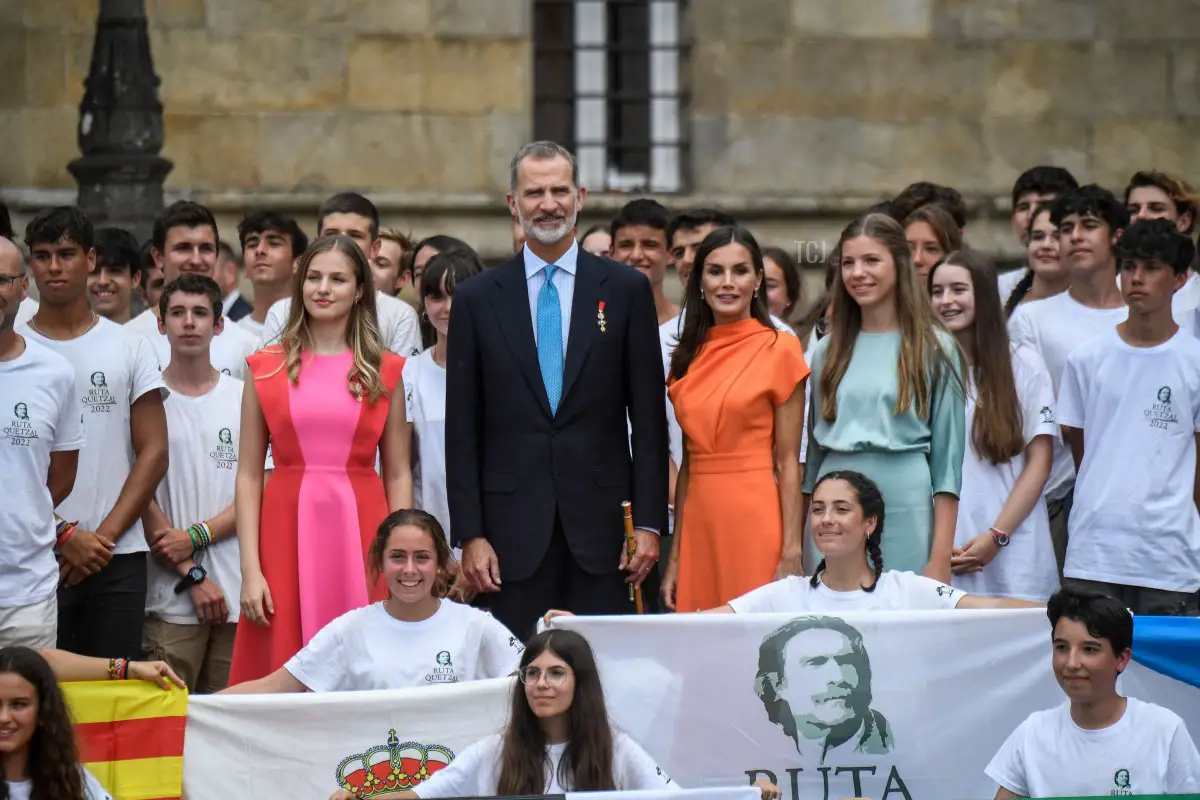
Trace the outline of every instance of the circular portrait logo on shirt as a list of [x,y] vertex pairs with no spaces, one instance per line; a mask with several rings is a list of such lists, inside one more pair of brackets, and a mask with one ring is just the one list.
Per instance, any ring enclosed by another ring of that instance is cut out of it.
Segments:
[[231,429],[226,427],[219,429],[217,436],[218,440],[214,450],[209,452],[209,456],[218,470],[236,470],[238,459]]
[[219,432],[219,439],[222,444],[231,445],[232,443],[232,434],[230,428],[222,428]]
[[1151,428],[1163,430],[1174,430],[1178,425],[1179,415],[1174,409],[1171,402],[1172,392],[1170,386],[1161,386],[1156,393],[1156,401],[1148,408],[1144,410],[1144,416]]
[[14,407],[14,416],[19,420],[28,421],[29,417],[27,404],[23,402],[18,402]]
[[1131,776],[1129,769],[1121,768],[1114,773],[1114,783],[1117,788],[1111,791],[1111,795],[1132,795]]
[[91,386],[83,400],[84,406],[93,413],[111,413],[117,401],[108,386],[105,373],[101,371],[96,371],[91,374],[90,379]]
[[792,620],[770,633],[760,645],[754,688],[770,721],[781,728],[802,755],[810,747],[819,753],[821,764],[833,758],[834,751],[873,754],[891,753],[895,745],[887,717],[871,707],[872,695],[870,658],[860,632],[840,618],[824,616],[803,616]]
[[28,407],[25,402],[17,402],[13,408],[13,419],[2,429],[3,436],[8,438],[8,445],[15,447],[29,447],[31,442],[38,438],[37,432],[30,421]]
[[436,665],[429,674],[424,677],[427,683],[455,683],[459,681],[453,665],[450,651],[439,651],[435,657]]
[[103,389],[107,387],[106,378],[104,373],[100,371],[96,371],[91,374],[90,379],[92,386],[98,389]]

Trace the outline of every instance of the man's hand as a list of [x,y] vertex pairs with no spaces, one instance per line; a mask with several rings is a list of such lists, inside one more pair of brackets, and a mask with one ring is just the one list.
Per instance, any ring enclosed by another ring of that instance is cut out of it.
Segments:
[[199,624],[204,625],[220,625],[228,620],[228,608],[224,595],[211,579],[206,578],[202,581],[188,589],[189,593],[195,608]]
[[150,537],[150,545],[152,554],[157,558],[173,564],[178,564],[194,556],[195,550],[191,538],[187,532],[179,529],[165,528],[152,533]]
[[636,551],[632,558],[628,553],[628,547],[623,541],[619,566],[619,570],[631,572],[625,581],[639,587],[657,563],[659,552],[659,536],[650,531],[635,528]]
[[60,578],[63,586],[73,586],[85,578],[98,572],[110,562],[115,543],[98,533],[76,528],[61,548]]
[[480,593],[499,592],[501,585],[500,570],[497,556],[490,543],[483,536],[466,540],[462,548],[462,571],[474,590]]

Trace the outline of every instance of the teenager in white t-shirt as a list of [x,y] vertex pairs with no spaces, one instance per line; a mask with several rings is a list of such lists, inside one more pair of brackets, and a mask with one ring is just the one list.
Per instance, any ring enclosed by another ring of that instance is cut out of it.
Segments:
[[[1144,219],[1165,219],[1171,221],[1179,231],[1190,238],[1195,228],[1198,195],[1186,181],[1172,175],[1155,170],[1137,171],[1131,178],[1124,192],[1125,205],[1132,222]],[[1200,304],[1200,276],[1189,267],[1186,283],[1172,297],[1172,309],[1177,316],[1192,315]]]
[[980,253],[964,249],[953,254],[930,272],[929,284],[933,308],[956,339],[967,363],[966,410],[967,439],[964,450],[962,488],[951,561],[952,585],[973,595],[1014,597],[1044,603],[1059,586],[1043,490],[1051,466],[1053,442],[1060,436],[1054,414],[1054,397],[1049,375],[1037,355],[1027,348],[1011,349],[992,263]]
[[1172,320],[1172,294],[1185,282],[1196,247],[1167,220],[1147,220],[1133,224],[1119,241],[1122,291],[1129,305],[1129,319],[1074,351],[1069,357],[1060,390],[1060,420],[1079,469],[1065,570],[1066,578],[1087,582],[1087,588],[1107,592],[1141,615],[1200,614],[1200,517],[1196,507],[1197,442],[1200,431],[1200,342]]
[[414,500],[417,508],[427,511],[436,518],[449,538],[450,534],[450,518],[447,498],[445,452],[446,390],[446,354],[452,298],[457,284],[484,271],[475,253],[459,250],[449,250],[433,257],[427,264],[418,288],[423,319],[437,337],[434,344],[419,355],[406,361],[403,371],[407,418],[413,430],[415,461],[413,469]]
[[[156,264],[162,271],[166,284],[183,274],[187,273],[213,277],[217,267],[219,234],[215,218],[205,206],[189,201],[178,201],[165,209],[154,222],[152,254]],[[241,380],[245,372],[245,359],[257,349],[257,340],[243,329],[235,325],[228,325],[213,340],[210,350],[213,366],[223,373]],[[170,344],[158,325],[159,305],[154,305],[129,322],[129,327],[146,337],[153,348],[163,369],[169,364],[171,355]]]
[[140,519],[167,467],[167,437],[160,366],[145,338],[88,310],[87,280],[95,262],[92,225],[76,207],[47,208],[30,222],[25,235],[41,300],[38,312],[20,333],[64,357],[74,368],[75,388],[84,409],[85,443],[80,452],[77,476],[69,496],[57,508],[65,523],[60,536],[59,647],[95,657],[131,657],[140,652],[145,603],[147,548]]
[[248,215],[238,224],[238,234],[242,252],[244,272],[254,287],[254,303],[252,312],[238,321],[238,325],[253,336],[256,343],[261,340],[268,314],[272,306],[279,301],[290,297],[298,260],[308,246],[307,236],[291,216],[270,210],[259,210]]
[[[706,613],[780,613],[921,610],[1032,607],[1036,604],[1017,599],[976,597],[939,581],[906,571],[885,571],[880,544],[884,530],[885,508],[879,486],[861,473],[850,471],[830,471],[816,483],[809,508],[809,522],[815,546],[823,558],[811,577],[790,576],[768,583]],[[549,625],[555,617],[571,615],[565,611],[550,610],[543,619]]]
[[1010,735],[985,770],[988,777],[1000,785],[995,800],[1026,797],[1074,797],[1112,795],[1190,794],[1200,792],[1200,757],[1181,717],[1168,709],[1117,693],[1117,680],[1131,660],[1134,631],[1133,617],[1122,603],[1103,594],[1066,587],[1051,598],[1046,611],[1052,628],[1052,668],[1068,700],[1055,708],[1034,712]]
[[[610,725],[593,652],[584,637],[574,631],[550,630],[534,635],[520,659],[518,674],[521,682],[514,682],[510,715],[506,728],[467,747],[447,766],[417,784],[412,790],[381,794],[380,800],[399,798],[441,798],[483,796],[529,796],[562,794],[567,792],[676,790],[680,789],[633,739]],[[356,795],[339,788],[331,800],[353,800]],[[611,772],[599,773],[596,763],[611,763]],[[583,730],[584,735],[572,740],[572,732]]]
[[523,646],[510,631],[486,612],[445,599],[452,558],[448,540],[436,519],[425,511],[406,509],[394,512],[383,521],[369,551],[369,566],[383,579],[389,591],[389,599],[346,613],[324,627],[285,666],[266,677],[232,686],[227,693],[267,693],[348,691],[407,688],[502,677],[515,671]]
[[57,536],[54,507],[68,496],[76,479],[79,450],[84,442],[82,407],[75,389],[74,369],[61,356],[15,333],[15,316],[28,287],[21,255],[11,240],[0,238],[0,457],[0,475],[4,476],[7,498],[0,506],[0,646],[53,647],[57,640],[57,590],[59,571],[53,554]]
[[[1047,214],[1050,205],[1060,196],[1078,188],[1078,182],[1068,170],[1053,166],[1035,166],[1022,173],[1015,182],[1012,189],[1011,227],[1013,234],[1027,251],[1027,266],[997,276],[997,282],[1001,304],[1006,307],[1052,295],[1058,292],[1043,290],[1051,288],[1038,278],[1038,263],[1033,252],[1039,245],[1030,238],[1036,230],[1034,218],[1036,210],[1043,209]],[[1054,266],[1057,270],[1057,234],[1053,238],[1055,261]],[[1065,282],[1060,291],[1066,288]]]
[[[1116,260],[1113,245],[1128,223],[1128,215],[1116,197],[1098,186],[1088,185],[1059,197],[1051,206],[1051,222],[1058,228],[1060,253],[1070,268],[1071,287],[1062,294],[1025,304],[1010,320],[1009,327],[1013,344],[1033,348],[1047,367],[1057,396],[1067,358],[1075,348],[1125,319],[1127,311],[1116,281]],[[1060,574],[1066,553],[1068,521],[1071,509],[1075,473],[1069,449],[1057,443],[1050,474],[1045,489],[1056,561]]]
[[[317,219],[318,237],[336,234],[348,236],[356,243],[370,262],[378,255],[380,245],[379,234],[379,215],[375,205],[362,195],[348,192],[337,194],[326,200],[319,210]],[[405,358],[417,355],[422,351],[419,320],[413,308],[405,302],[383,292],[376,291],[375,297],[381,345]],[[291,309],[291,297],[285,297],[274,304],[267,314],[259,343],[261,347],[277,343],[287,323]]]
[[1006,315],[1010,318],[1019,313],[1028,303],[1062,294],[1070,287],[1071,275],[1068,261],[1060,249],[1060,237],[1057,227],[1051,222],[1050,207],[1046,205],[1039,205],[1030,213],[1028,229],[1025,235],[1025,244],[1028,267],[1024,270],[1024,276],[1011,287],[1006,287],[1003,280],[998,281],[1001,299]]
[[240,556],[234,526],[234,500],[241,413],[242,382],[217,371],[211,364],[209,345],[224,323],[220,290],[214,279],[187,273],[167,284],[160,298],[160,323],[172,347],[172,358],[162,377],[171,392],[166,402],[170,455],[169,468],[145,517],[147,540],[151,548],[143,650],[174,665],[194,693],[212,693],[226,687],[239,609],[241,583]]

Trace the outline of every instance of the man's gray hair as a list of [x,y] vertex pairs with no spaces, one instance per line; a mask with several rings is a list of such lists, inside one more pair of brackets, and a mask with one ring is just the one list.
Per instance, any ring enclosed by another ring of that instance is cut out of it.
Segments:
[[527,158],[532,158],[543,160],[561,157],[567,159],[571,167],[571,177],[573,185],[578,189],[579,183],[578,164],[574,156],[569,150],[553,141],[543,140],[524,144],[513,157],[510,164],[510,191],[515,195],[518,179],[518,170],[522,161]]

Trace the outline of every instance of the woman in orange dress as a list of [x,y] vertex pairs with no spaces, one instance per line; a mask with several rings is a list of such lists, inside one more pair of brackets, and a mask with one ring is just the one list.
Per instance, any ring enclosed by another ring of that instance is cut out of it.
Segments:
[[[251,355],[243,394],[242,427],[235,504],[242,567],[241,619],[236,635],[230,674],[230,685],[270,675],[292,657],[325,625],[345,613],[386,597],[386,588],[370,580],[366,556],[375,531],[390,511],[413,506],[409,435],[401,379],[404,359],[380,347],[369,263],[357,245],[345,236],[320,237],[303,255],[298,268],[289,318],[278,344]],[[264,460],[269,441],[273,463],[270,481],[264,481]],[[378,454],[383,477],[375,470]]]
[[782,576],[802,574],[801,467],[799,457],[804,418],[805,380],[809,373],[798,338],[774,329],[766,305],[763,256],[755,239],[743,227],[727,226],[713,231],[701,244],[685,292],[683,330],[672,358],[668,381],[670,398],[685,438],[684,454],[676,489],[676,526],[663,589],[664,604],[680,612],[713,608]]

